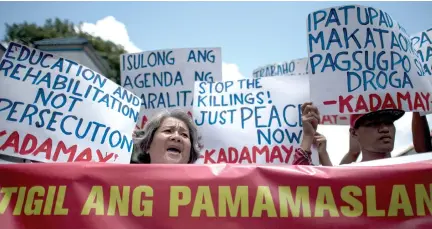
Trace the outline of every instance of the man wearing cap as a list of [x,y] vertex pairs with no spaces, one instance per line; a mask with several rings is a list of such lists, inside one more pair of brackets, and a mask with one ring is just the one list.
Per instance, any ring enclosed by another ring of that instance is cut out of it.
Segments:
[[[387,158],[391,157],[391,153],[394,148],[394,143],[396,130],[394,122],[402,117],[406,112],[398,109],[386,109],[363,114],[357,114],[351,115],[350,126],[350,149],[361,151],[362,155],[362,161],[368,161]],[[312,165],[311,154],[311,148],[317,136],[317,127],[320,122],[320,115],[318,109],[311,102],[303,103],[301,108],[302,112],[303,133],[302,136],[301,146],[295,150],[293,165]],[[417,118],[418,113],[413,115],[413,137],[417,138],[423,132],[429,133],[428,123],[425,117]],[[418,148],[423,152],[431,148],[430,144],[422,145],[414,141],[414,145],[420,145]],[[426,139],[422,137],[423,141],[430,141],[429,137]]]
[[[413,145],[416,152],[419,153],[429,152],[432,151],[432,145],[430,140],[431,136],[430,134],[428,122],[426,116],[422,116],[417,112],[413,112],[412,121],[412,131]],[[340,164],[347,164],[355,162],[360,154],[360,148],[359,150],[347,153],[342,160]],[[356,130],[354,127],[358,126],[357,120],[364,115],[352,115],[351,118],[350,141],[358,141],[358,136],[351,134]],[[396,114],[396,116],[392,116],[395,121],[401,117],[402,117],[404,112],[399,110],[392,110],[397,112],[403,114]],[[383,110],[385,111],[371,112],[374,113],[387,112],[391,110]],[[369,161],[364,158],[364,152],[363,154],[363,161]],[[390,157],[390,152],[388,156],[387,154],[386,157]],[[376,159],[382,158],[380,157]],[[370,160],[374,160],[374,159],[370,159]],[[389,119],[392,120],[392,118]]]
[[386,109],[363,114],[359,114],[351,115],[350,132],[351,137],[359,143],[362,154],[362,161],[368,161],[392,157],[391,156],[391,151],[393,150],[396,130],[395,127],[394,122],[402,117],[406,113],[402,110],[394,109]]

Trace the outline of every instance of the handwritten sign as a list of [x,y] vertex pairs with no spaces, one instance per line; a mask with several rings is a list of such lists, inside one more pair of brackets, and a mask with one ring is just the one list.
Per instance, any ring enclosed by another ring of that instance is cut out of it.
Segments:
[[0,154],[46,162],[98,161],[99,162],[129,163],[133,147],[132,138],[132,132],[138,117],[141,100],[130,92],[121,87],[100,74],[71,60],[56,56],[52,54],[11,42],[0,64]]
[[[257,69],[253,71],[253,77],[256,78],[266,77],[281,76],[303,76],[308,77],[308,58],[304,58],[286,62],[280,64],[268,65],[264,67]],[[320,124],[325,125],[349,125],[349,119],[347,115],[322,115]],[[309,93],[309,91],[298,92],[301,93]]]
[[201,82],[195,82],[194,110],[193,117],[203,137],[204,148],[200,158],[197,163],[240,163],[244,164],[259,163],[290,164],[293,159],[295,148],[299,146],[302,136],[301,105],[304,101],[308,101],[308,78],[303,76],[294,76],[292,77],[275,77],[218,82],[213,83]]
[[[432,39],[432,28],[417,34],[411,37],[411,40],[413,44],[413,47],[416,49],[420,59],[422,67],[429,82],[432,82]],[[420,112],[420,115],[424,116],[432,113],[432,111],[428,111],[430,112]]]
[[125,54],[121,56],[121,85],[138,95],[142,99],[140,116],[137,127],[142,129],[149,117],[158,112],[165,109],[170,110],[170,109],[181,108],[190,111],[192,110],[194,82],[199,81],[213,82],[222,80],[221,48],[185,48],[183,49],[157,50],[130,54]]
[[417,34],[411,37],[411,39],[413,46],[417,51],[419,55],[421,63],[422,66],[425,73],[425,76],[432,76],[432,28]]
[[273,64],[258,68],[253,71],[253,78],[269,77],[276,76],[282,76],[303,75],[307,75],[308,67],[308,58],[301,58],[303,59],[298,59],[277,64]]
[[421,77],[425,74],[418,57],[417,53],[413,47],[410,39],[403,28],[388,14],[376,8],[352,5],[320,10],[309,14],[307,26],[308,36],[308,49],[310,68],[311,99],[319,108],[323,115],[362,113],[383,109],[397,108],[407,111],[431,111],[431,85]]

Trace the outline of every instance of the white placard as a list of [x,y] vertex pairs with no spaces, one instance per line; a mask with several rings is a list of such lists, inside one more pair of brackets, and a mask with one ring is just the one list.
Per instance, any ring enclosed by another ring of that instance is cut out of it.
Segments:
[[294,76],[292,77],[273,77],[253,79],[245,79],[212,83],[202,82],[195,82],[194,111],[194,121],[202,135],[204,148],[197,163],[203,164],[214,163],[269,164],[291,164],[295,150],[299,145],[302,137],[301,104],[308,100],[308,78],[303,76]]
[[[432,82],[432,32],[432,28],[430,28],[411,37],[411,40],[413,44],[413,46],[417,51],[419,55],[422,67],[429,82]],[[420,112],[420,115],[424,116],[425,115],[432,113],[432,112]]]
[[129,163],[133,147],[132,133],[139,114],[140,99],[128,91],[96,72],[71,60],[56,56],[52,54],[11,42],[0,64],[0,154],[45,162],[63,162],[86,161],[121,163]]
[[183,109],[191,113],[193,106],[193,90],[195,81],[204,81],[213,82],[222,80],[222,73],[221,48],[182,48],[180,49],[156,50],[130,54],[125,54],[120,57],[121,69],[121,85],[134,93],[142,99],[140,116],[137,124],[137,128],[143,128],[147,120],[156,113],[162,110],[179,109]]
[[409,37],[401,26],[385,12],[374,8],[354,5],[335,7],[309,13],[307,27],[310,83],[311,87],[311,100],[316,104],[323,115],[365,113],[376,110],[396,108],[408,111],[431,111],[431,86],[422,76],[424,72],[419,61],[417,52],[413,48]]
[[[269,77],[278,76],[303,76],[308,77],[308,58],[302,58],[294,60],[285,62],[281,64],[277,64],[269,65],[253,70],[253,78]],[[338,115],[322,115],[320,125],[349,125],[349,116],[340,114]],[[309,93],[305,91],[303,91],[298,93]]]
[[[411,39],[413,46],[417,51],[419,55],[422,66],[425,73],[425,76],[429,76],[428,77],[432,76],[432,28],[430,28],[411,37]],[[429,78],[429,80],[432,80],[432,78]]]
[[307,75],[308,67],[308,58],[300,58],[302,59],[297,59],[280,63],[272,64],[261,67],[254,70],[253,71],[253,78],[269,77],[276,76],[284,76],[303,75]]

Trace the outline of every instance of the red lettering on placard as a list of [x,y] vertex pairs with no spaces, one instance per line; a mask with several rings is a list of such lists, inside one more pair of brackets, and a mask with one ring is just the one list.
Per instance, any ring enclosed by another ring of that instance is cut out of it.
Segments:
[[286,164],[288,163],[292,153],[294,150],[294,146],[288,146],[283,145],[279,146],[255,146],[249,147],[245,146],[240,148],[232,147],[216,149],[211,149],[205,150],[205,154],[200,157],[204,159],[204,164],[225,163],[251,163],[249,164],[260,162],[271,163]]
[[[49,138],[42,140],[31,134],[25,134],[22,140],[22,142],[20,145],[20,138],[22,137],[16,130],[9,135],[4,143],[0,147],[0,151],[4,151],[10,149],[19,155],[28,155],[39,156],[43,155],[46,160],[55,162],[59,160],[60,155],[67,155],[67,162],[87,161],[106,162],[114,157],[114,161],[117,159],[118,155],[113,153],[105,153],[105,155],[98,149],[93,149],[89,147],[85,149],[80,152],[77,152],[77,145],[66,146],[66,144],[62,141],[60,141],[56,144],[54,144],[52,139]],[[0,137],[7,135],[7,131],[3,130],[4,131],[0,131]],[[96,157],[94,157],[94,152],[96,152]]]
[[404,93],[397,92],[395,96],[389,93],[382,95],[375,94],[363,95],[359,95],[356,99],[353,95],[343,96],[339,96],[339,112],[346,112],[365,113],[385,109],[402,109],[404,105],[408,107],[409,110],[416,111],[430,111],[430,93],[417,92],[413,93],[408,92]]

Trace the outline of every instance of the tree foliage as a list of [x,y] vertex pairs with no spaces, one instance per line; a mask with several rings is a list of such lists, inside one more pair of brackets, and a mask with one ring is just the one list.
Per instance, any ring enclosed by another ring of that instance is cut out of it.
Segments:
[[86,38],[102,58],[106,60],[111,68],[111,72],[107,77],[119,84],[120,82],[120,68],[119,55],[126,53],[124,47],[102,39],[100,37],[96,37],[84,32],[79,29],[80,26],[76,26],[71,22],[67,20],[61,20],[58,18],[53,19],[47,19],[44,25],[40,26],[33,23],[29,24],[28,22],[8,24],[6,24],[6,31],[5,40],[18,42],[27,45],[32,45],[37,41],[45,39],[57,38],[80,37]]

